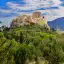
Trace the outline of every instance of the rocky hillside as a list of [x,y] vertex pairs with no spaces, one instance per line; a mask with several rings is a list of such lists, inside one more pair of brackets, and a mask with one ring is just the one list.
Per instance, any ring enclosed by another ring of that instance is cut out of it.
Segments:
[[45,25],[49,27],[47,22],[41,14],[41,12],[35,12],[31,15],[25,15],[27,14],[19,16],[18,16],[14,19],[12,20],[11,27],[17,26],[21,27],[19,26],[30,24],[38,24],[43,26],[44,25]]

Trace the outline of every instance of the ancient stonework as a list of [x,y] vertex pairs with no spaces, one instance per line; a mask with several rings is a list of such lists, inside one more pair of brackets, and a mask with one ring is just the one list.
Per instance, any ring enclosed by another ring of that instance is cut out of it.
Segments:
[[29,15],[23,14],[25,15],[18,16],[14,19],[12,21],[10,26],[12,27],[16,26],[20,26],[19,27],[23,25],[31,24],[35,24],[44,25],[48,26],[48,24],[44,17],[44,16],[41,15],[41,12],[35,12],[31,15]]
[[41,12],[35,12],[32,14],[32,18],[40,18],[41,16]]

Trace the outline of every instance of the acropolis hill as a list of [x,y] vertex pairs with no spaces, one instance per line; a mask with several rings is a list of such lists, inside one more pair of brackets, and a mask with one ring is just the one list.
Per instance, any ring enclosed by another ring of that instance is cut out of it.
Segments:
[[33,12],[33,14],[31,15],[23,14],[25,15],[18,16],[14,19],[12,20],[11,27],[18,26],[20,26],[30,24],[38,24],[44,26],[42,25],[47,25],[45,26],[49,27],[47,22],[44,17],[45,16],[42,16],[41,12]]

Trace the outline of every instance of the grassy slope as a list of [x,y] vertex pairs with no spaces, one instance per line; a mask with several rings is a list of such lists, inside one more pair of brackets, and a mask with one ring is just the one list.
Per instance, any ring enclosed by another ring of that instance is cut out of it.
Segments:
[[57,34],[56,39],[60,41],[60,42],[64,42],[64,35],[62,34]]

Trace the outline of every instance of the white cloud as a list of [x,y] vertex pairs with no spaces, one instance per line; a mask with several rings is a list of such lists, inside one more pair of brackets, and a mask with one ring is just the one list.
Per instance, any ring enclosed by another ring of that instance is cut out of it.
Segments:
[[63,3],[62,1],[58,0],[53,0],[55,6],[58,6]]
[[7,4],[10,8],[14,9],[25,10],[33,10],[41,8],[47,8],[51,6],[59,6],[62,2],[59,0],[24,0],[24,3],[26,4],[19,4],[11,2],[7,2]]
[[[24,0],[23,2],[26,4],[20,4],[11,2],[7,2],[6,5],[12,10],[4,10],[0,9],[0,12],[3,13],[3,12],[6,13],[11,13],[11,12],[15,13],[19,15],[24,14],[31,14],[31,12],[18,12],[24,10],[24,11],[28,10],[40,11],[43,15],[45,12],[46,16],[45,14],[47,20],[53,20],[59,17],[63,17],[64,15],[64,6],[63,8],[60,4],[63,2],[59,0]],[[54,9],[50,10],[46,8],[48,8],[53,6],[54,7],[58,7],[60,9]],[[43,8],[47,9],[48,10],[37,10],[41,8]],[[21,1],[22,0],[20,0],[20,1]],[[32,12],[33,12],[34,11],[32,11]]]
[[11,11],[10,10],[0,9],[0,13],[11,13]]

